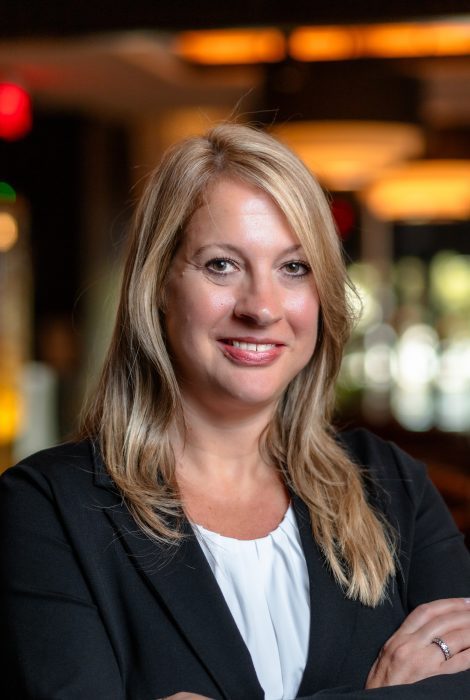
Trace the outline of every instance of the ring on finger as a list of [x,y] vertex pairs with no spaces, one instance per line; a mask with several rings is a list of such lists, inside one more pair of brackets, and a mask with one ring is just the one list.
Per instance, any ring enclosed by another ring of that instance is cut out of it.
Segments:
[[436,637],[432,639],[431,643],[436,645],[440,647],[441,650],[444,655],[446,661],[450,659],[452,656],[452,654],[450,650],[448,645],[440,638]]

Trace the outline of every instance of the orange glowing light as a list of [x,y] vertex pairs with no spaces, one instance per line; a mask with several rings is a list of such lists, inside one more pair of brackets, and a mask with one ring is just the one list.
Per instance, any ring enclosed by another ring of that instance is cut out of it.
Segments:
[[348,27],[333,26],[325,27],[300,27],[291,34],[289,45],[289,52],[292,58],[301,61],[313,61],[349,59],[360,55],[360,32]]
[[7,140],[15,140],[24,136],[30,131],[32,123],[31,102],[29,95],[22,87],[13,83],[4,82],[0,84],[0,138]]
[[400,23],[354,26],[300,27],[292,32],[289,41],[289,52],[292,57],[301,61],[334,60],[364,58],[399,58],[404,57],[470,55],[470,22],[452,22]]
[[435,23],[423,24],[411,23],[409,24],[396,24],[372,26],[363,29],[364,54],[374,57],[388,57],[392,58],[407,57],[455,55],[470,54],[470,24],[444,23]]
[[364,192],[363,197],[369,209],[380,219],[387,220],[421,221],[470,220],[470,160],[430,160],[412,162],[392,169],[381,176]]
[[23,413],[20,396],[18,392],[10,386],[0,384],[0,445],[10,444],[18,434],[22,425]]
[[4,253],[11,249],[15,244],[18,238],[18,222],[14,216],[7,212],[0,212],[0,253]]
[[336,191],[350,191],[359,190],[379,175],[384,168],[400,162],[407,158],[419,156],[422,152],[424,144],[423,136],[419,128],[413,125],[393,122],[357,121],[307,121],[305,122],[292,122],[275,127],[272,131],[297,153],[325,186]]
[[219,65],[259,63],[269,63],[283,60],[286,53],[285,39],[283,33],[276,29],[237,29],[194,31],[183,32],[177,36],[173,46],[174,52],[181,57],[192,62],[207,65]]

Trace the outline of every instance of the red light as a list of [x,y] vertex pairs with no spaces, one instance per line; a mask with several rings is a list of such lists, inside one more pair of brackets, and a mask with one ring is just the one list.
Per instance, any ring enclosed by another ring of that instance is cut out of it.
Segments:
[[342,198],[335,198],[331,204],[332,213],[336,223],[339,234],[343,239],[347,239],[351,233],[356,221],[356,217],[354,209],[350,202]]
[[13,140],[18,139],[28,133],[32,125],[31,102],[29,94],[23,88],[16,84],[4,82],[0,84],[0,138],[7,140]]

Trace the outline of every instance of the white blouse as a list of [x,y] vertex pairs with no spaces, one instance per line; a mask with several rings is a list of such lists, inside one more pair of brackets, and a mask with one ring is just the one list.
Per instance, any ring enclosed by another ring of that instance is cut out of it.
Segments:
[[293,509],[290,505],[280,525],[266,537],[253,540],[240,540],[220,535],[195,524],[193,528],[239,630],[250,653],[260,683],[265,693],[265,700],[291,700],[297,696],[307,658],[310,622],[309,585],[308,573]]

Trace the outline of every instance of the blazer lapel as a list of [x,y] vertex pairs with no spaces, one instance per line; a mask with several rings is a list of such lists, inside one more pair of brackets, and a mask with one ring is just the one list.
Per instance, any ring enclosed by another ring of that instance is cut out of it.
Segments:
[[338,686],[336,679],[340,674],[342,665],[350,649],[360,603],[347,599],[339,586],[335,583],[322,554],[312,537],[309,510],[298,496],[293,496],[293,503],[309,576],[310,588],[310,630],[307,662],[298,692],[299,697],[311,694],[325,688]]
[[[186,537],[180,545],[174,548],[165,549],[157,545],[141,532],[137,531],[136,525],[126,506],[122,502],[104,511],[121,535],[131,560],[146,578],[154,589],[156,597],[164,604],[187,641],[215,682],[224,698],[245,697],[255,700],[263,700],[264,693],[258,681],[249,652],[243,640],[207,561],[188,522],[184,523],[183,531]],[[113,484],[103,465],[99,453],[95,452],[95,484],[108,489],[113,488]]]

